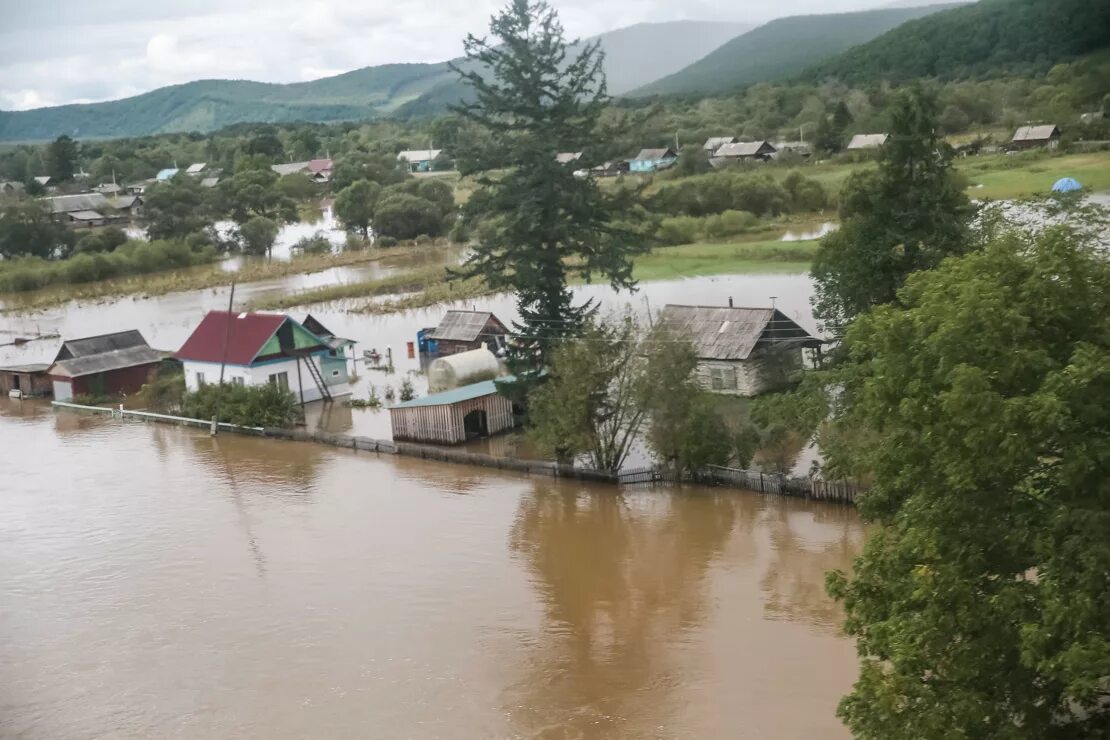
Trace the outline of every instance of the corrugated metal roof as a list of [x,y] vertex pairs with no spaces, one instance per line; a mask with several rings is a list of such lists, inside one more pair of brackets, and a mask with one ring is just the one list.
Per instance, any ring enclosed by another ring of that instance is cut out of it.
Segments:
[[29,364],[6,366],[0,367],[0,372],[19,373],[40,373],[44,372],[50,367],[50,363],[31,363]]
[[415,399],[395,405],[391,409],[400,409],[430,406],[449,405],[498,393],[497,382],[511,382],[516,378],[512,376],[507,376],[496,380],[489,380],[474,384],[465,386]]
[[442,149],[426,149],[424,150],[407,150],[399,152],[396,159],[408,162],[417,162],[434,160],[442,154]]
[[846,148],[850,150],[859,149],[877,148],[885,144],[888,137],[886,133],[880,133],[876,134],[858,134],[853,136]]
[[803,328],[776,309],[769,308],[690,306],[667,304],[659,315],[659,328],[690,340],[699,359],[730,360],[746,360],[761,341],[778,341],[788,339],[815,339]]
[[88,356],[135,347],[150,347],[138,329],[124,331],[64,341],[54,361],[57,361]]
[[502,323],[490,312],[469,311],[461,310],[449,310],[436,328],[426,336],[430,339],[470,342],[477,339],[488,322],[492,319],[503,327]]
[[742,157],[755,156],[762,153],[773,153],[776,149],[766,141],[757,141],[755,142],[740,142],[721,145],[715,152],[715,157]]
[[[288,318],[284,313],[229,313],[225,311],[210,311],[204,318],[175,355],[180,360],[217,363],[224,362],[239,365],[249,365],[270,338]],[[226,341],[226,358],[224,351]]]
[[42,199],[48,206],[53,214],[73,213],[84,211],[96,211],[110,207],[108,199],[103,194],[94,192],[73,195],[55,196]]
[[147,346],[136,346],[97,354],[56,361],[49,369],[49,374],[73,378],[93,374],[160,362],[164,356],[161,352]]
[[653,161],[671,158],[676,158],[677,154],[670,148],[657,148],[653,149],[642,149],[633,160],[644,160]]
[[1058,130],[1056,126],[1049,124],[1050,125],[1024,126],[1018,128],[1013,137],[1012,141],[1043,141],[1050,140],[1054,135],[1058,135]]

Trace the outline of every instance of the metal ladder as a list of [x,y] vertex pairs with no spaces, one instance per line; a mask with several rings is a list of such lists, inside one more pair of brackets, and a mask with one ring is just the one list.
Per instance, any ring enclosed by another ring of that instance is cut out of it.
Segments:
[[298,360],[303,360],[307,366],[310,375],[320,391],[322,399],[330,401],[334,399],[333,398],[321,373],[319,368],[312,359],[311,356],[307,357],[301,356]]

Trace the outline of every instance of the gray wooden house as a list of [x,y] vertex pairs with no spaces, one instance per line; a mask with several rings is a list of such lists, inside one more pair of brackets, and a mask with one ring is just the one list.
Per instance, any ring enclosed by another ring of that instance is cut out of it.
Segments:
[[484,345],[492,351],[497,351],[505,346],[509,332],[503,323],[491,312],[483,311],[449,310],[436,328],[427,334],[427,339],[435,342],[437,355],[446,355],[478,349]]
[[819,348],[822,342],[776,308],[734,307],[730,304],[726,307],[677,305],[667,304],[659,316],[658,330],[674,338],[689,339],[698,357],[696,373],[700,384],[705,390],[729,395],[752,396],[780,387],[796,378],[804,366],[803,349]]

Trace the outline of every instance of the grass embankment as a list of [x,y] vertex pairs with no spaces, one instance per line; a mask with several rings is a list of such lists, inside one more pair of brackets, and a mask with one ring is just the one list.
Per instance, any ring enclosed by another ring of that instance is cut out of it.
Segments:
[[366,263],[392,256],[409,254],[417,250],[426,250],[430,247],[403,246],[393,248],[343,252],[338,254],[298,256],[288,261],[248,261],[236,271],[227,271],[218,263],[196,268],[143,275],[137,275],[85,284],[61,286],[24,294],[3,294],[7,305],[4,312],[32,310],[60,304],[72,300],[93,300],[128,295],[151,297],[174,292],[200,290],[227,285],[233,280],[241,283],[277,279],[293,275],[308,274],[332,268]]

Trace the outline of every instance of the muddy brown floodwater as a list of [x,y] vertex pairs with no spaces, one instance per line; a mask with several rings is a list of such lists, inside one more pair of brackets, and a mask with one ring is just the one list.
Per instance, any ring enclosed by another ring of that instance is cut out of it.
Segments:
[[825,570],[848,567],[864,536],[854,510],[713,489],[614,489],[291,443],[231,436],[54,411],[47,404],[0,400],[0,442],[5,462],[0,493],[0,736],[28,738],[152,737],[225,738],[821,738],[846,736],[833,711],[857,671],[852,643],[839,633],[840,613],[822,591]]

